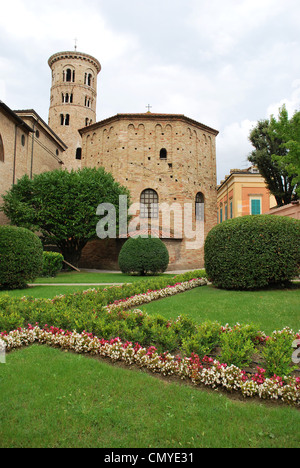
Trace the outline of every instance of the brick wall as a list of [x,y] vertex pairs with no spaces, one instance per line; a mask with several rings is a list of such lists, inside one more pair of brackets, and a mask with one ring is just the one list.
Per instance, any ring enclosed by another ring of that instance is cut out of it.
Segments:
[[[95,123],[96,119],[97,83],[97,76],[101,69],[100,63],[92,57],[86,54],[74,52],[62,52],[54,55],[50,58],[48,63],[52,71],[52,81],[49,116],[48,124],[54,131],[66,144],[68,148],[64,157],[64,161],[66,169],[79,169],[81,166],[81,161],[76,159],[76,152],[77,148],[81,148],[81,138],[78,130],[86,125],[86,118],[89,123]],[[65,116],[69,114],[69,125],[61,124],[61,115]],[[68,81],[66,76],[67,70],[71,70],[71,81]],[[90,81],[86,78],[91,74]]]
[[[217,222],[216,161],[215,139],[218,132],[183,116],[177,115],[147,114],[121,114],[82,130],[82,167],[97,167],[102,166],[113,175],[115,179],[130,190],[132,203],[139,203],[141,194],[146,189],[151,189],[157,192],[160,204],[165,203],[169,204],[176,203],[184,213],[184,204],[190,203],[192,218],[191,228],[199,231],[199,223],[196,229],[195,210],[195,202],[197,193],[201,192],[205,199],[205,213],[204,232],[201,240],[203,245],[207,233]],[[171,261],[170,268],[194,268],[203,267],[204,263],[203,246],[199,246],[195,249],[189,249],[191,243],[183,231],[182,239],[166,241],[170,254]],[[160,153],[163,148],[167,151],[167,159],[160,159]],[[178,226],[174,225],[170,228],[177,232]],[[88,264],[87,253],[83,261]],[[183,222],[183,230],[188,226]]]
[[[0,106],[0,133],[3,144],[4,152],[4,161],[0,161],[0,206],[2,203],[2,195],[6,193],[11,187],[15,183],[26,174],[29,176],[43,172],[61,168],[59,157],[63,155],[63,148],[52,136],[48,131],[45,131],[42,126],[38,126],[39,130],[39,139],[31,129],[33,129],[33,122],[29,117],[22,119],[8,108],[7,112],[4,106]],[[0,212],[0,224],[6,224],[8,221],[2,212]]]

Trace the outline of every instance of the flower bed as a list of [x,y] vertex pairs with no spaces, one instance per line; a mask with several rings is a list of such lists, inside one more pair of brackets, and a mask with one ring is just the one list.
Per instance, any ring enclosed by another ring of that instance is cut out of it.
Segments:
[[146,368],[155,373],[160,373],[165,376],[177,376],[184,380],[189,379],[196,385],[204,385],[213,389],[222,388],[230,392],[237,392],[246,398],[251,397],[257,397],[270,400],[279,400],[285,403],[300,407],[300,378],[292,377],[281,378],[275,375],[271,378],[266,378],[264,369],[258,368],[255,376],[250,376],[243,370],[233,365],[229,366],[207,356],[201,359],[195,353],[188,357],[173,356],[169,353],[159,354],[154,346],[146,348],[128,341],[123,342],[118,338],[107,340],[99,338],[90,333],[81,333],[66,331],[59,328],[46,326],[42,329],[37,325],[33,326],[29,325],[26,329],[20,328],[9,333],[1,333],[1,339],[5,342],[7,351],[36,343],[47,345],[76,352],[109,358],[114,361],[121,361],[129,365],[135,365]]
[[[208,284],[200,271],[183,275],[172,279],[161,279],[110,288],[105,290],[94,289],[64,296],[58,296],[51,300],[41,299],[35,300],[30,298],[14,299],[7,296],[0,297],[0,330],[8,330],[0,335],[8,350],[23,346],[35,342],[57,346],[80,353],[89,353],[146,367],[153,372],[160,372],[165,375],[175,375],[183,379],[188,379],[197,384],[239,392],[245,397],[256,396],[267,399],[277,399],[299,406],[299,390],[300,380],[296,372],[300,369],[291,366],[292,342],[300,339],[300,332],[297,334],[288,328],[275,332],[269,337],[252,325],[221,326],[218,322],[195,323],[191,318],[182,315],[175,320],[169,320],[159,315],[150,315],[140,310],[131,310],[138,306]],[[41,329],[38,324],[50,324]],[[255,364],[251,358],[257,353]],[[37,323],[34,328],[28,323]],[[71,332],[63,330],[76,330]]]
[[158,290],[149,290],[145,293],[132,296],[128,298],[117,300],[113,303],[105,307],[106,310],[110,312],[116,310],[127,310],[140,305],[152,302],[152,301],[164,298],[175,295],[179,293],[182,293],[197,287],[203,286],[208,284],[207,280],[203,278],[197,278],[184,282],[179,282],[171,286]]
[[160,298],[179,293],[200,286],[207,284],[207,280],[202,276],[206,273],[202,270],[187,273],[170,278],[164,278],[160,277],[112,287],[104,289],[89,289],[85,291],[64,295],[59,295],[51,299],[35,299],[30,297],[16,298],[5,295],[0,295],[0,331],[11,331],[19,327],[26,327],[28,323],[46,323],[68,329],[75,329],[79,331],[88,330],[100,336],[94,317],[102,317],[109,312],[128,308]]

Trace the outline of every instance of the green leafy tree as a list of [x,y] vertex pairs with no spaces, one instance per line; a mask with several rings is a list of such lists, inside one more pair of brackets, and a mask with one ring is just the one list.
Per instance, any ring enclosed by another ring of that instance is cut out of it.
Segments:
[[77,171],[58,170],[37,175],[31,180],[26,176],[22,177],[3,197],[4,203],[2,209],[13,225],[24,227],[40,234],[44,244],[55,245],[60,249],[65,259],[73,265],[78,266],[83,248],[91,240],[97,238],[96,229],[99,218],[96,213],[98,206],[103,203],[113,204],[116,210],[117,230],[119,215],[119,195],[127,195],[127,207],[131,201],[129,191],[114,180],[113,176],[102,168],[86,168]]
[[258,122],[256,127],[250,133],[249,139],[255,149],[248,157],[249,161],[257,167],[265,180],[269,190],[274,196],[278,206],[289,204],[295,197],[295,192],[296,188],[294,180],[294,174],[290,174],[288,167],[285,161],[288,153],[288,149],[285,145],[285,137],[284,133],[278,131],[275,127],[274,123],[276,122],[274,116],[269,120],[262,120]]
[[289,120],[288,112],[285,106],[280,109],[278,121],[272,116],[270,123],[270,131],[274,134],[278,135],[283,141],[282,146],[286,151],[286,154],[282,157],[276,153],[272,155],[273,160],[280,166],[282,170],[285,170],[292,179],[292,185],[294,185],[298,196],[300,195],[300,112],[295,112],[292,118]]

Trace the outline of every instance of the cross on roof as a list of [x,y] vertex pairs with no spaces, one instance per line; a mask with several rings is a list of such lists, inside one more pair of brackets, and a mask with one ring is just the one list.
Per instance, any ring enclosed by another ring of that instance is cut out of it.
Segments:
[[73,40],[75,41],[75,45],[74,50],[77,51],[77,45],[78,39],[76,38]]
[[149,104],[145,107],[147,108],[149,113],[150,113],[150,109],[153,107]]

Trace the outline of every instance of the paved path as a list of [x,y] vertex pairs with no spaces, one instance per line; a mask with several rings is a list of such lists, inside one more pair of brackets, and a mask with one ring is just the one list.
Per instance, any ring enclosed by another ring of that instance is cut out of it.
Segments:
[[[29,284],[30,287],[43,286],[85,286],[89,287],[106,286],[116,286],[126,284],[132,284],[128,282],[126,283],[41,283]],[[81,271],[83,272],[81,273],[102,273],[121,274],[122,272],[121,271],[103,270],[99,270],[85,269]],[[167,274],[172,274],[176,275],[181,274],[192,271],[190,270],[180,270],[176,271],[168,271],[164,273]]]
[[[88,272],[89,273],[107,273],[118,274],[122,274],[122,271],[102,270],[84,269],[80,272],[84,273]],[[172,274],[177,275],[189,272],[194,270],[177,270],[175,271],[167,271],[163,274]]]
[[116,286],[126,284],[132,284],[130,283],[35,283],[33,284],[29,284],[30,287],[43,286],[85,286],[89,287],[104,286]]

